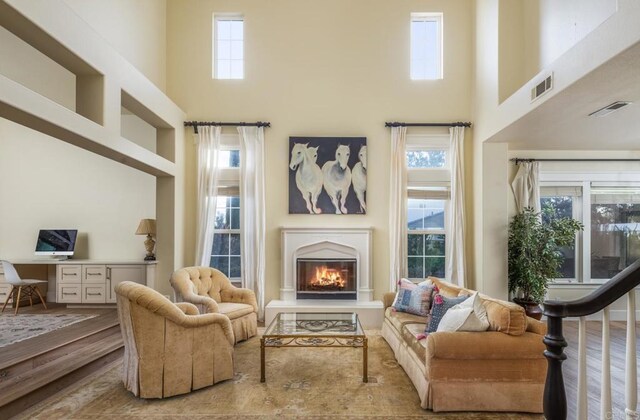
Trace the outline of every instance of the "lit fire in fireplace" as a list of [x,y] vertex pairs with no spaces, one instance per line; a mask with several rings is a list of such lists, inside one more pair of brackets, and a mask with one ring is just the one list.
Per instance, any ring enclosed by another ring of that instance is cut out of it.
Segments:
[[334,269],[330,269],[325,266],[315,267],[315,277],[313,277],[309,280],[309,284],[314,288],[324,289],[327,288],[334,288],[343,289],[346,284],[346,279],[342,278],[339,271]]

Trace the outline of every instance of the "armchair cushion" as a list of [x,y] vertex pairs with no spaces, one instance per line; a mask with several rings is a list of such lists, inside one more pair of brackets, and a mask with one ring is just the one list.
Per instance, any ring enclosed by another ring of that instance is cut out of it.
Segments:
[[250,305],[239,303],[222,302],[218,305],[220,313],[226,315],[229,319],[233,320],[246,315],[250,314],[254,312],[254,308]]

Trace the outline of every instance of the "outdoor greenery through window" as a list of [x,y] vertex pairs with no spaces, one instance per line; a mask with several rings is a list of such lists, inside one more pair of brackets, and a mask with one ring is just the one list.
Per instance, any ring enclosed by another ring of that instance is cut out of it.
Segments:
[[585,224],[585,229],[582,234],[578,234],[574,246],[563,247],[558,250],[562,255],[564,260],[560,270],[561,275],[558,280],[585,282],[600,282],[608,280],[640,258],[640,185],[615,185],[602,182],[585,181],[574,185],[552,186],[541,186],[541,198],[542,222],[548,222],[553,218],[573,218]]
[[416,279],[422,279],[429,276],[433,276],[441,278],[445,278],[445,208],[446,202],[442,199],[421,199],[409,198],[407,207],[408,235],[408,277]]
[[442,168],[446,166],[446,150],[408,150],[406,153],[407,168]]
[[240,198],[237,196],[218,196],[217,201],[211,262],[211,266],[218,269],[231,279],[240,279],[242,274],[241,269],[240,225]]
[[218,164],[220,168],[240,168],[240,150],[220,150],[218,156]]

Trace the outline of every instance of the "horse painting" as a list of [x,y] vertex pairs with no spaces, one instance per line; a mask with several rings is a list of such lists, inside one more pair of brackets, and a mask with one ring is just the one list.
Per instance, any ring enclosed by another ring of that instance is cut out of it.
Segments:
[[297,187],[305,201],[307,209],[310,214],[319,214],[323,212],[317,206],[318,197],[322,190],[323,182],[323,175],[320,167],[316,164],[318,147],[308,147],[308,144],[296,143],[292,149],[289,167],[292,171],[296,171],[295,178]]
[[366,175],[367,161],[367,146],[365,145],[360,148],[358,155],[359,162],[353,167],[352,174],[352,182],[353,188],[360,205],[360,211],[365,214],[366,210],[366,204],[365,195],[367,183]]
[[335,160],[326,162],[321,169],[324,176],[324,188],[334,205],[336,214],[348,214],[345,204],[351,182],[351,170],[348,166],[348,162],[350,157],[350,148],[346,145],[339,145],[335,154]]

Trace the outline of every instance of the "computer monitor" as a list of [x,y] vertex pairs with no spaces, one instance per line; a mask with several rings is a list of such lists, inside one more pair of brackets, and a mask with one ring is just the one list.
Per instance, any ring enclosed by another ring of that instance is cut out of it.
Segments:
[[44,256],[72,256],[74,252],[77,234],[77,230],[67,229],[44,229],[39,231],[36,247],[35,255]]

